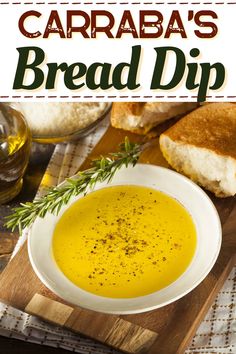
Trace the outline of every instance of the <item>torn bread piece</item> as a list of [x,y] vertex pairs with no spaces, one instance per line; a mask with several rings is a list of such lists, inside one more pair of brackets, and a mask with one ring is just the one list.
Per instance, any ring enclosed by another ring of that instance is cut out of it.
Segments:
[[155,126],[169,119],[188,112],[193,109],[197,107],[197,103],[189,102],[150,102],[146,103],[138,102],[114,102],[113,105],[111,115],[111,123],[113,127],[122,129],[134,132],[140,134],[145,134],[151,130]]
[[160,145],[162,153],[170,165],[179,172],[184,174],[200,185],[212,192],[218,197],[234,196],[236,193],[236,104],[232,103],[213,103],[201,107],[187,115],[166,131],[160,137]]

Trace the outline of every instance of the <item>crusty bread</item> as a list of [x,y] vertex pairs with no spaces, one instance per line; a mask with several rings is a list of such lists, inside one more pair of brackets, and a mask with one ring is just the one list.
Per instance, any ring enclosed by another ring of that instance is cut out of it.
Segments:
[[186,102],[152,102],[148,103],[134,102],[114,102],[113,105],[111,115],[111,122],[112,126],[122,129],[127,130],[140,134],[145,134],[155,126],[165,121],[178,115],[183,114],[197,107],[197,103]]
[[224,197],[236,195],[236,104],[230,103],[213,103],[208,105],[205,105],[190,113],[179,121],[160,136],[160,146],[163,154],[167,161],[173,168],[191,178],[192,180],[201,185],[219,197]]

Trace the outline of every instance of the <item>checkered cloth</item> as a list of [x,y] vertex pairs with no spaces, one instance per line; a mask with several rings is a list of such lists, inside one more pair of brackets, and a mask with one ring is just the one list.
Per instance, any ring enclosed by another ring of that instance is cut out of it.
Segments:
[[[67,330],[53,326],[23,312],[11,307],[0,303],[0,335],[40,344],[66,349],[77,353],[86,354],[94,353],[99,354],[118,354],[118,352]],[[195,353],[195,354],[208,353],[227,354],[232,353],[236,353],[236,266],[225,283],[225,284],[198,330],[186,354]],[[75,174],[81,164],[97,142],[104,133],[108,124],[106,120],[91,134],[77,143],[70,143],[66,145],[57,145],[41,184],[38,195],[42,195],[45,191],[45,187],[56,185],[62,181],[67,177]],[[25,230],[16,247],[14,254],[17,252],[27,237],[27,230]]]

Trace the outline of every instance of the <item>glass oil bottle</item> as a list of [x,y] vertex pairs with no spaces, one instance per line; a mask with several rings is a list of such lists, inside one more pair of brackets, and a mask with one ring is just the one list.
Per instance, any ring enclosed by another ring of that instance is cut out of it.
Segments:
[[13,108],[8,104],[0,103],[0,204],[5,203],[12,199],[20,192],[22,185],[22,178],[26,169],[29,159],[31,143],[31,134],[22,114]]

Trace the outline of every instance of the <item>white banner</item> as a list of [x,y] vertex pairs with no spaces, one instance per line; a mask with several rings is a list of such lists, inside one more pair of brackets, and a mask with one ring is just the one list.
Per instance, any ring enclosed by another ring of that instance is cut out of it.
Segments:
[[234,32],[236,13],[236,2],[195,2],[181,1],[177,2],[119,1],[104,1],[79,2],[53,2],[0,2],[0,22],[1,44],[0,67],[0,101],[25,101],[29,100],[46,101],[153,101],[157,100],[166,101],[205,101],[236,101],[236,56]]

